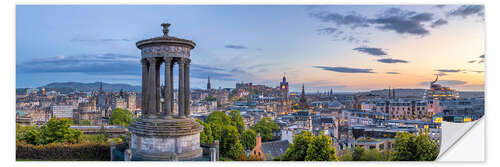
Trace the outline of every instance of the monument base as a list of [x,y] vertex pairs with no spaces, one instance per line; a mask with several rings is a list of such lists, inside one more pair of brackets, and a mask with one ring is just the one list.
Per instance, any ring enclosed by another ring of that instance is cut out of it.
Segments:
[[131,133],[131,142],[130,146],[132,154],[132,160],[153,161],[162,161],[191,160],[196,159],[202,156],[202,149],[200,146],[200,133],[202,130],[202,126],[192,118],[179,118],[167,119],[156,118],[152,119],[140,119],[130,125],[129,129]]

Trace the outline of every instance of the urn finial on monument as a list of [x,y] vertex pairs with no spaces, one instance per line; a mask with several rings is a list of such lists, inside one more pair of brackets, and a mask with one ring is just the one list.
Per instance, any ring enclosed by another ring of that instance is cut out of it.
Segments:
[[164,36],[168,36],[169,29],[167,28],[169,28],[171,24],[167,23],[162,23],[161,25],[163,28],[163,32]]

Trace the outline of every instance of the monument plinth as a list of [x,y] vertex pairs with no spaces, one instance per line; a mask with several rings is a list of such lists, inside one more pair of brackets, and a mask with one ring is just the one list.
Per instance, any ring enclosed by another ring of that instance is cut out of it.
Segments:
[[[202,130],[202,126],[192,118],[190,118],[190,87],[189,83],[190,51],[195,47],[195,43],[189,40],[172,37],[168,35],[170,24],[162,24],[164,36],[138,41],[136,44],[141,51],[142,75],[142,117],[129,126],[129,130],[132,134],[130,147],[132,154],[132,160],[192,160],[202,156],[202,150],[200,146],[200,133]],[[178,64],[179,72],[178,95],[178,114],[174,115],[173,108],[174,104],[173,73],[174,64]],[[165,82],[163,92],[160,86],[160,68],[162,64],[166,65],[164,74]]]

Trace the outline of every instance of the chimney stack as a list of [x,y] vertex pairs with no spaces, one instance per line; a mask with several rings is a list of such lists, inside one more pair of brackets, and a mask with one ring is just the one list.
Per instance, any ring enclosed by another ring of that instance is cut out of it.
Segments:
[[260,140],[262,140],[259,132],[256,137],[256,147],[260,148],[261,144],[262,141]]

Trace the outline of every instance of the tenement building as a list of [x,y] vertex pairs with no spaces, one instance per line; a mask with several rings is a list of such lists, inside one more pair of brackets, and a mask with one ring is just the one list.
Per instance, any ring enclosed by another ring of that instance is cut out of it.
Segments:
[[[130,125],[129,129],[132,135],[130,147],[132,152],[132,160],[193,160],[202,157],[202,150],[200,146],[200,133],[202,130],[202,126],[190,117],[190,83],[189,79],[190,63],[190,50],[195,47],[195,43],[191,41],[174,37],[168,35],[170,24],[162,24],[164,36],[138,41],[136,44],[141,51],[142,74],[143,116]],[[178,99],[177,115],[174,115],[174,108],[173,69],[176,64],[178,65]],[[160,81],[160,67],[164,65],[165,88],[161,90]]]

